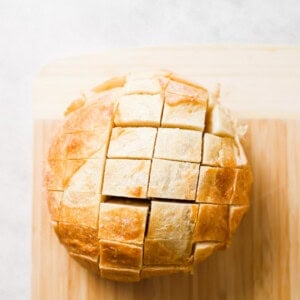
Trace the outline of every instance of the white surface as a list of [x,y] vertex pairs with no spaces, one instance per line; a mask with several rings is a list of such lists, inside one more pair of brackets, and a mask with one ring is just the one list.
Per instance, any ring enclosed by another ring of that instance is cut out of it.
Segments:
[[296,0],[283,1],[277,0],[264,1],[260,0],[250,1],[235,0],[221,1],[177,1],[173,0],[163,1],[108,0],[104,1],[95,0],[75,1],[1,0],[0,5],[0,128],[1,132],[0,161],[0,183],[1,193],[0,226],[0,299],[25,299],[30,297],[30,274],[31,190],[32,140],[31,95],[33,79],[41,66],[57,58],[73,55],[98,52],[106,49],[119,47],[192,43],[240,43],[287,44],[300,45],[300,2]]

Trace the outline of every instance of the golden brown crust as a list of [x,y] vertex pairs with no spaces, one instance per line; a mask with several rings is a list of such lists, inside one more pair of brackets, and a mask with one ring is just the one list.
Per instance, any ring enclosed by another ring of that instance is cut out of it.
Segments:
[[148,205],[134,205],[111,203],[100,203],[99,230],[99,238],[105,240],[117,241],[138,244],[143,244],[145,232],[147,216],[148,212]]
[[44,177],[47,190],[47,198],[52,224],[60,240],[76,260],[85,267],[108,279],[128,282],[159,275],[191,271],[194,262],[202,261],[216,250],[224,248],[248,209],[252,175],[240,139],[241,131],[226,109],[222,107],[206,89],[170,72],[153,73],[147,74],[133,74],[108,80],[74,101],[66,111],[66,118],[50,145],[47,166]]
[[99,254],[99,243],[97,235],[97,229],[85,226],[72,224],[69,223],[59,222],[58,227],[58,236],[60,240],[66,247],[69,251],[75,254],[84,255],[88,256],[95,257]]
[[98,218],[99,212],[100,196],[99,194],[82,192],[69,191],[65,191],[63,197],[61,205],[60,216],[60,221],[75,224],[87,226],[93,228],[98,228]]
[[101,277],[111,280],[115,281],[126,282],[136,282],[140,280],[140,270],[129,269],[123,268],[111,268],[101,267]]
[[209,241],[219,241],[224,242],[228,237],[228,206],[226,205],[204,204],[200,204],[197,223],[196,224],[194,234],[194,242]]
[[100,243],[100,268],[106,267],[107,268],[119,268],[136,269],[140,269],[142,265],[143,255],[143,250],[142,246],[134,245],[130,244],[111,241],[104,241],[103,239]]
[[175,265],[169,266],[165,265],[161,266],[144,266],[141,271],[141,279],[150,278],[156,276],[160,276],[173,274],[178,273],[190,273],[192,270],[192,264],[188,264],[190,265]]
[[233,195],[230,202],[233,205],[249,205],[250,199],[250,194],[253,178],[251,169],[252,168],[248,167],[243,169],[238,169],[237,172],[235,186],[234,190]]
[[232,197],[236,179],[237,169],[227,168],[212,167],[206,166],[201,166],[200,169],[199,179],[197,193],[196,201],[198,202],[220,204],[229,204]]
[[192,252],[192,244],[191,240],[176,239],[150,239],[146,238],[144,245],[144,265],[153,265],[184,264],[189,262]]

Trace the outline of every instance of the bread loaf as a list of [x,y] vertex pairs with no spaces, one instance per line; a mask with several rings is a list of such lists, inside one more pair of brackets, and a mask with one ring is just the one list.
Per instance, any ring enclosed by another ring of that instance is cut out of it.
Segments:
[[190,273],[195,263],[201,262],[216,250],[225,248],[249,207],[249,196],[252,180],[251,170],[240,141],[238,127],[228,111],[202,86],[188,81],[170,72],[161,71],[156,73],[136,74],[113,78],[99,85],[67,107],[65,120],[54,137],[49,149],[46,170],[44,175],[51,222],[61,242],[67,249],[72,257],[85,267],[105,278],[112,280],[129,282],[160,275],[182,272]]

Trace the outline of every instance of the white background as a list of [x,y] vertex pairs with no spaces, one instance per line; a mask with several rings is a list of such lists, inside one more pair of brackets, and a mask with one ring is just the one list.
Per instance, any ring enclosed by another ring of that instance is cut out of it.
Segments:
[[111,48],[154,45],[218,43],[279,44],[300,45],[300,0],[261,0],[185,1],[169,0],[165,1],[109,0],[62,1],[24,0],[0,0],[0,167],[0,299],[26,299],[30,297],[30,252],[32,165],[32,139],[31,94],[33,79],[41,66],[56,59],[71,55],[94,53]]

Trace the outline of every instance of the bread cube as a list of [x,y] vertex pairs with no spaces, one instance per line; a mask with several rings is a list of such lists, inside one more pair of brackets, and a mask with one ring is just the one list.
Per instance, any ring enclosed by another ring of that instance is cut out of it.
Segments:
[[201,159],[202,132],[190,130],[183,129],[167,128],[159,128],[158,131],[155,148],[154,157],[157,158],[173,160],[192,162],[200,163]]
[[204,130],[206,109],[207,102],[203,100],[197,98],[193,98],[188,96],[174,94],[170,93],[165,93],[165,102],[162,119],[162,127],[174,127],[198,130],[202,131]]
[[232,197],[230,203],[234,205],[249,205],[250,198],[250,194],[252,182],[252,174],[251,169],[247,167],[248,168],[237,169],[236,180]]
[[124,243],[117,242],[113,241],[108,241],[100,240],[100,268],[104,267],[115,268],[120,268],[139,269],[142,267],[143,255],[143,250],[142,246],[135,245]]
[[198,216],[198,219],[196,223],[194,234],[194,242],[209,241],[220,241],[222,242],[227,240],[228,236],[228,226],[229,210],[227,205],[204,204],[200,204]]
[[171,202],[151,201],[151,211],[149,223],[148,227],[147,238],[152,239],[192,239],[193,233],[197,219],[198,213],[198,205],[194,204],[178,203]]
[[235,185],[236,177],[236,169],[228,168],[211,167],[207,166],[201,166],[198,184],[196,200],[198,202],[220,204],[230,204],[230,203]]
[[146,238],[144,246],[144,265],[165,265],[184,264],[188,263],[192,253],[192,245],[191,240],[183,240],[179,239],[173,240],[154,240]]
[[182,162],[158,159],[153,159],[151,170],[150,180],[149,184],[148,197],[155,198],[166,198],[184,200],[195,200],[196,192],[196,187],[198,178],[199,168],[199,164],[186,162]]
[[105,195],[126,197],[141,198],[146,198],[147,196],[148,181],[149,177],[151,160],[115,159],[107,159],[105,169],[103,187],[102,194]]
[[207,121],[207,126],[206,128],[207,132],[217,135],[221,136],[225,136],[234,137],[235,133],[233,120],[232,119],[228,110],[219,104],[215,104],[208,112]]
[[202,162],[204,165],[224,167],[235,167],[238,165],[237,160],[237,154],[238,150],[236,145],[234,139],[227,137],[221,137],[206,133],[204,134],[203,157]]
[[151,159],[153,154],[155,141],[157,130],[156,128],[144,127],[115,127],[112,131],[111,137],[108,150],[108,158],[132,158]]
[[146,205],[133,205],[113,203],[100,203],[99,230],[99,238],[105,240],[117,241],[138,244],[143,244],[145,232],[147,216],[149,207]]

